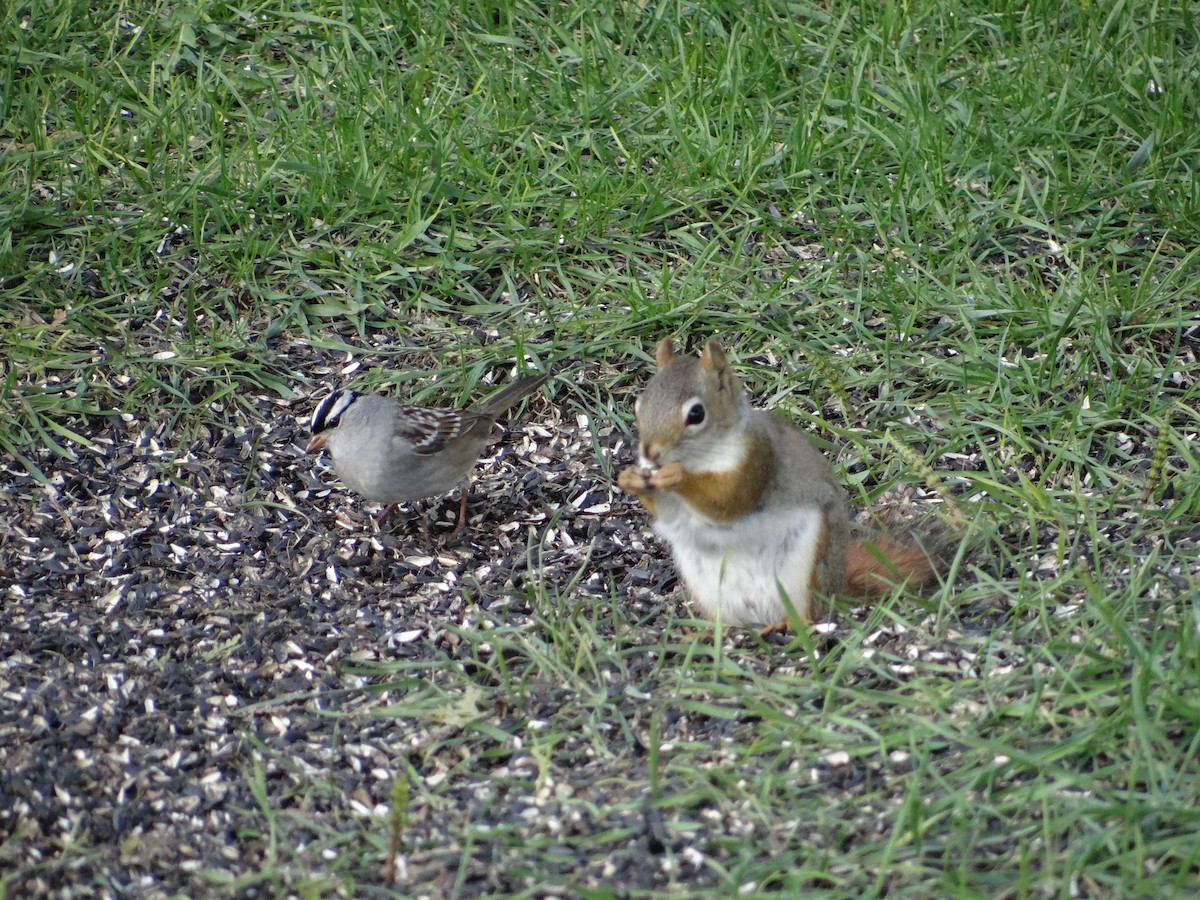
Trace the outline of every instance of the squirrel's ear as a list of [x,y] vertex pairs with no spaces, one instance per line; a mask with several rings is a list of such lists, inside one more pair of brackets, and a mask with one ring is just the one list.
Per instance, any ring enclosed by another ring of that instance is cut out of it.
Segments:
[[700,354],[700,362],[703,370],[710,373],[723,371],[726,367],[725,356],[718,340],[712,337],[706,343]]
[[657,365],[660,369],[664,368],[674,360],[675,356],[675,348],[672,339],[668,338],[663,338],[656,346],[655,358]]

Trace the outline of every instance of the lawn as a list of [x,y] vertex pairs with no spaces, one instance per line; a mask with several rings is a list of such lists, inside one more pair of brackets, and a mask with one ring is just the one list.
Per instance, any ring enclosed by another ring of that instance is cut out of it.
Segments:
[[[1167,897],[1191,895],[1200,878],[1200,18],[1188,3],[1062,2],[486,2],[199,2],[14,0],[0,16],[0,437],[0,897],[654,896]],[[756,399],[804,428],[833,461],[861,521],[915,521],[955,536],[948,569],[934,589],[861,608],[847,597],[811,632],[769,636],[697,622],[640,505],[613,486],[634,445],[633,399],[653,370],[653,343],[668,334],[691,350],[717,335]],[[528,369],[554,372],[474,470],[470,527],[451,539],[454,496],[423,502],[385,529],[305,446],[311,409],[335,385],[440,405],[471,405]]]

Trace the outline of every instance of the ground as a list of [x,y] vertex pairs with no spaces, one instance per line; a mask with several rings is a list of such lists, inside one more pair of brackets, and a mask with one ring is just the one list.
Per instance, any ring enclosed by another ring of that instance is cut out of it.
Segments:
[[[1200,300],[1197,203],[1200,20],[1188,4],[1042,3],[865,2],[553,4],[483,0],[162,3],[23,0],[0,6],[0,251],[0,892],[2,897],[714,896],[1190,897],[1200,873],[1200,627]],[[757,402],[798,424],[833,461],[860,524],[928,523],[953,535],[941,583],[863,607],[844,597],[814,629],[769,636],[697,623],[642,509],[612,486],[631,454],[633,401],[664,335],[692,349],[716,335]],[[543,391],[516,410],[472,475],[470,528],[452,539],[453,496],[416,504],[385,530],[304,446],[311,408],[335,383],[443,405],[477,402],[527,368],[555,373]]]
[[[503,430],[473,475],[470,526],[450,539],[453,497],[415,505],[394,527],[377,529],[366,506],[341,489],[326,462],[303,454],[313,396],[284,402],[266,394],[252,402],[259,416],[223,433],[202,429],[180,444],[167,425],[112,415],[73,463],[38,454],[46,484],[13,460],[3,465],[3,564],[9,573],[0,680],[8,711],[3,728],[5,857],[21,871],[11,889],[46,895],[170,896],[265,881],[286,891],[338,881],[345,843],[375,862],[348,864],[358,890],[383,883],[391,792],[397,779],[417,778],[403,831],[396,883],[428,891],[511,892],[563,883],[649,889],[718,881],[687,834],[669,834],[649,795],[650,733],[720,747],[750,730],[757,715],[734,710],[662,710],[647,701],[663,666],[690,662],[692,634],[677,621],[687,615],[664,549],[651,537],[641,507],[614,489],[610,466],[629,456],[627,435],[613,421],[589,420],[539,395]],[[567,618],[582,618],[608,652],[581,681],[604,701],[545,679],[553,664],[574,667]],[[694,823],[769,842],[787,840],[788,821],[766,827],[732,809],[705,814],[702,804]],[[728,637],[763,677],[792,658],[750,632]],[[605,712],[617,714],[554,738],[554,773],[521,736]],[[283,354],[317,383],[332,377],[340,360],[297,345]],[[556,864],[526,860],[509,828],[532,829],[559,847]],[[512,633],[525,633],[548,659],[525,659]],[[315,872],[279,860],[280,842]],[[605,852],[582,852],[589,834]],[[439,678],[441,666],[456,667],[456,678]],[[468,825],[482,831],[463,846]]]

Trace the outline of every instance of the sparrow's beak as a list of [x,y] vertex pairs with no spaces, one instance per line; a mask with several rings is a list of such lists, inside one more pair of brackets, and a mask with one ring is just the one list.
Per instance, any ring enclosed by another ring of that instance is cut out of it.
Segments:
[[316,434],[311,437],[306,446],[306,453],[314,453],[319,451],[325,447],[325,437],[321,434]]

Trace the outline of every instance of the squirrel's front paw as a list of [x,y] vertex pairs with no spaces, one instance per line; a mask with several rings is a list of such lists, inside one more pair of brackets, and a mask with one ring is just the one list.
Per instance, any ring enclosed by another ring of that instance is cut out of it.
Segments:
[[631,494],[643,494],[656,490],[665,490],[673,488],[683,482],[687,474],[686,469],[678,462],[655,468],[643,467],[627,467],[618,473],[617,484],[624,491]]
[[650,486],[656,489],[669,489],[682,483],[686,476],[687,472],[683,465],[677,462],[673,462],[662,466],[654,471],[650,476],[649,481]]
[[651,484],[645,471],[636,467],[627,467],[619,472],[617,478],[617,484],[619,488],[627,493],[635,495],[644,493],[651,490]]

